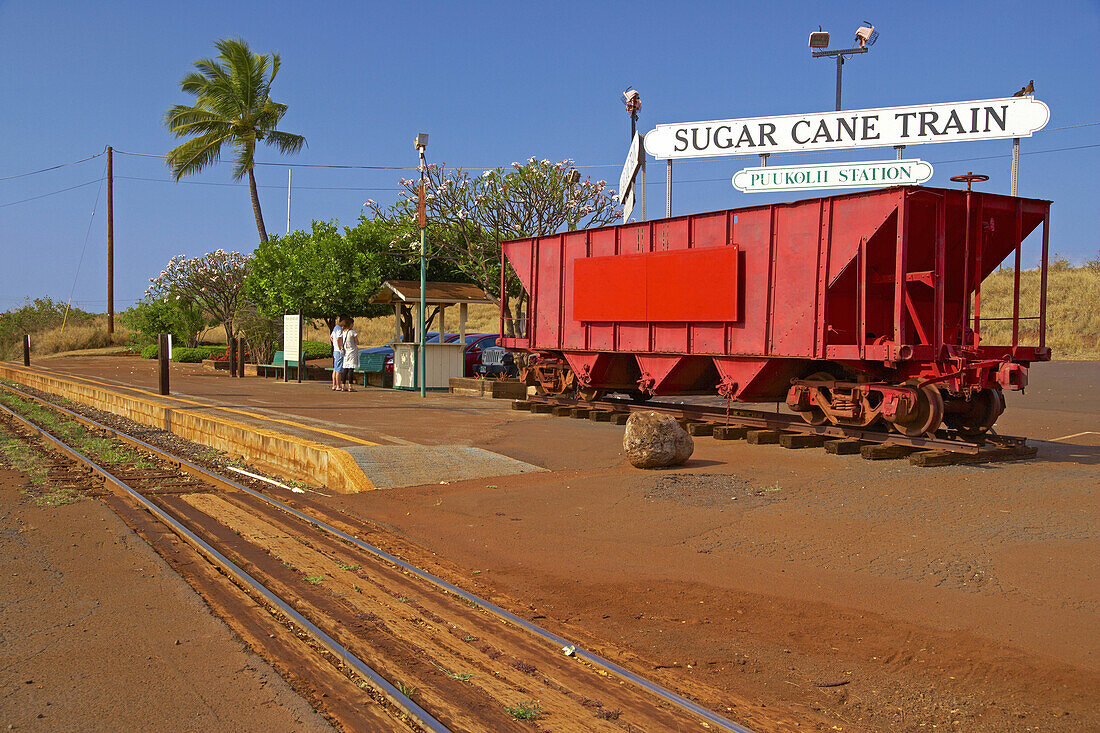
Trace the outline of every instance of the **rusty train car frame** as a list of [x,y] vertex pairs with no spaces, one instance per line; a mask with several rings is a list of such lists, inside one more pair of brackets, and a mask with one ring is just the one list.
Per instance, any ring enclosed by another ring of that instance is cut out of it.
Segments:
[[[501,321],[504,347],[533,355],[522,377],[545,393],[594,400],[609,392],[624,392],[641,401],[655,395],[714,393],[742,402],[784,401],[809,423],[859,426],[886,423],[907,436],[932,435],[942,424],[970,437],[988,432],[1004,409],[1003,391],[1024,389],[1030,364],[1051,359],[1045,344],[1050,201],[963,190],[908,186],[830,196],[506,241],[502,249],[502,290],[516,277],[527,298],[527,314],[509,323],[502,306]],[[1014,277],[1010,344],[982,343],[981,284],[1007,258],[1013,257]],[[1039,314],[1020,315],[1021,250],[1024,239],[1042,225]],[[1038,320],[1037,343],[1025,344],[1021,321]]]

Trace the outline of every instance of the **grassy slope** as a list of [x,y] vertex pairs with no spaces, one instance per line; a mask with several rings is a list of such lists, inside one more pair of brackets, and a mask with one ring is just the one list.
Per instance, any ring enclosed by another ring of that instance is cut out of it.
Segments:
[[[1052,350],[1054,359],[1100,359],[1100,268],[1085,266],[1073,268],[1055,265],[1048,274],[1047,344]],[[982,317],[1012,316],[1013,274],[1011,270],[997,270],[982,285]],[[1039,296],[1040,274],[1037,269],[1021,272],[1020,316],[1037,316],[1039,312]],[[1011,321],[983,321],[981,329],[984,344],[998,345],[1011,344]],[[1021,321],[1020,344],[1038,344],[1038,319]]]

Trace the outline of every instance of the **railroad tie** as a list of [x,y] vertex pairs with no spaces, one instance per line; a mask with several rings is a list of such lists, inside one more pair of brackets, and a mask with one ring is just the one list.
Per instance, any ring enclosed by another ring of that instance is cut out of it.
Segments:
[[607,410],[602,410],[594,409],[590,411],[588,416],[590,420],[600,422],[609,422],[614,412]]
[[511,406],[511,410],[523,411],[531,410],[530,405],[531,405],[530,401],[524,400],[513,400]]
[[981,448],[977,454],[969,454],[952,451],[923,451],[910,456],[909,460],[912,465],[924,467],[933,467],[966,464],[976,464],[1000,461],[1029,460],[1037,456],[1038,449],[1034,446],[1018,446]]
[[824,446],[827,453],[842,455],[846,455],[859,454],[861,449],[866,443],[858,439],[838,439],[825,441]]
[[586,407],[573,407],[570,414],[571,417],[577,419],[587,419],[589,415],[592,410]]
[[782,433],[777,430],[765,430],[749,430],[746,437],[748,443],[756,445],[773,444],[778,444]]
[[882,444],[869,444],[861,447],[860,453],[863,458],[869,460],[886,460],[903,458],[922,449],[913,446],[886,443]]
[[712,435],[715,439],[722,440],[741,440],[746,438],[749,428],[739,425],[722,425],[713,427]]
[[611,414],[609,420],[612,424],[619,425],[625,425],[629,417],[629,414],[624,412],[616,412]]
[[530,404],[531,411],[536,414],[551,414],[555,406],[549,404],[536,402]]
[[779,443],[783,448],[794,449],[820,447],[824,444],[826,440],[825,436],[814,434],[784,433],[779,438]]
[[558,417],[565,416],[567,417],[571,415],[573,407],[566,405],[554,405],[551,410],[551,415]]
[[689,423],[687,430],[688,434],[694,436],[705,436],[712,435],[716,426],[713,423],[699,422]]

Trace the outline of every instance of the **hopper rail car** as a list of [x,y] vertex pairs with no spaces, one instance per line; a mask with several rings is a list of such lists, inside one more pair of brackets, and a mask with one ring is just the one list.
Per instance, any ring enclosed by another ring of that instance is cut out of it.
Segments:
[[[784,402],[809,425],[891,430],[904,437],[934,436],[941,428],[973,442],[989,432],[1005,408],[1003,391],[1025,389],[1029,365],[1052,358],[1045,342],[1050,201],[972,191],[964,190],[906,186],[619,225],[505,242],[502,249],[502,289],[512,272],[527,302],[526,314],[509,322],[502,307],[502,347],[529,354],[522,378],[542,395],[596,401],[615,391],[643,401],[655,395],[714,394],[739,402]],[[1010,344],[987,344],[982,340],[981,283],[1011,256],[1014,270]],[[1020,315],[1021,243],[1041,226],[1042,250],[1038,315]]]

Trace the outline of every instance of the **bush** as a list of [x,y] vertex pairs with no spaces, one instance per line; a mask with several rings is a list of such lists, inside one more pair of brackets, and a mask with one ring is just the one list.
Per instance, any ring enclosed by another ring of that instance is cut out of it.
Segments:
[[201,348],[195,348],[177,347],[172,349],[171,361],[182,363],[199,363],[208,357],[208,350]]
[[[183,363],[196,363],[220,355],[224,355],[227,347],[218,345],[208,345],[191,348],[187,347],[172,347],[171,361]],[[154,343],[141,349],[140,354],[142,358],[151,359],[156,359],[159,353],[158,344]]]
[[307,361],[315,359],[331,358],[333,351],[331,342],[324,342],[307,340],[303,340],[302,345],[302,350],[303,360]]
[[135,345],[142,346],[156,342],[159,333],[170,333],[175,341],[185,345],[194,346],[199,332],[204,327],[204,319],[200,307],[181,299],[165,297],[157,298],[147,296],[132,307],[119,314],[119,321],[133,332],[132,340]]

